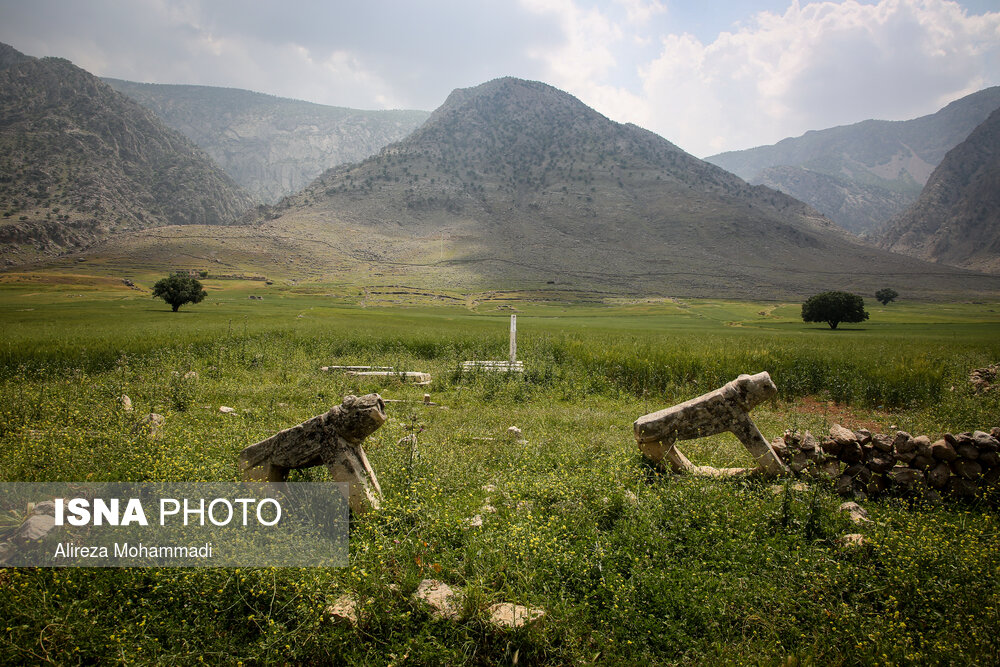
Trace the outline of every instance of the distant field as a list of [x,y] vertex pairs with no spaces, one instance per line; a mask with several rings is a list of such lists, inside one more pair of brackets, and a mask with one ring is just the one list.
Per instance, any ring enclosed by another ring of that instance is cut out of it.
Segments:
[[[236,480],[239,449],[328,408],[346,394],[376,391],[389,400],[390,420],[365,445],[385,494],[385,506],[354,525],[351,568],[327,570],[0,570],[0,663],[57,662],[243,662],[464,663],[724,663],[991,662],[1000,651],[1000,551],[995,498],[938,506],[898,498],[864,502],[874,522],[857,528],[835,511],[841,500],[825,482],[801,492],[757,482],[718,482],[657,475],[641,463],[630,428],[634,418],[714,388],[743,372],[769,371],[779,388],[779,400],[756,408],[754,418],[768,439],[792,427],[823,434],[833,422],[887,432],[894,428],[932,435],[1000,425],[1000,391],[974,396],[966,381],[969,370],[1000,361],[1000,304],[869,304],[870,321],[837,329],[801,323],[798,303],[602,298],[563,291],[465,294],[394,286],[298,285],[206,280],[207,300],[172,313],[167,305],[108,277],[0,274],[0,481]],[[466,588],[469,598],[459,622],[433,620],[407,597],[428,576]],[[431,398],[449,409],[423,406],[424,388],[321,372],[329,364],[371,364],[432,373]],[[504,634],[484,623],[483,608],[502,599],[542,607],[548,617],[535,627]],[[518,355],[527,368],[523,376],[464,375],[461,360],[506,358],[509,313],[518,313]],[[724,434],[681,446],[695,463],[725,466],[751,463],[735,438]],[[367,601],[359,628],[330,624],[322,610],[345,590]],[[135,422],[151,411],[167,417],[162,438],[148,438]],[[834,546],[838,535],[861,531],[871,544],[853,552]],[[498,509],[474,529],[466,524],[487,499]],[[523,430],[525,443],[505,437],[512,424]],[[123,412],[116,399],[129,394],[136,411]],[[419,431],[416,451],[399,440]],[[296,479],[324,479],[318,468]]]

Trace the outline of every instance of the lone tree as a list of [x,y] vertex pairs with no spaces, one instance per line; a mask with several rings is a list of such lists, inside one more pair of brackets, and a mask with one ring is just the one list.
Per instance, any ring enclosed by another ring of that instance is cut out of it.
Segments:
[[864,309],[864,302],[861,296],[839,291],[830,291],[811,296],[802,306],[802,318],[804,322],[826,322],[832,329],[836,329],[839,322],[857,323],[869,319],[869,314]]
[[883,288],[875,292],[875,298],[884,305],[888,305],[892,301],[896,299],[899,295],[893,288]]
[[199,303],[207,296],[207,292],[203,290],[200,282],[188,274],[181,272],[175,272],[168,277],[160,280],[154,285],[152,294],[154,298],[159,297],[172,306],[173,312],[177,312],[181,305],[188,303]]

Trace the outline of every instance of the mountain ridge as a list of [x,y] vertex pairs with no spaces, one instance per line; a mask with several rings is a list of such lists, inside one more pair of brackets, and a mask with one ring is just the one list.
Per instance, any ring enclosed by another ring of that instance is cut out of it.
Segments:
[[[1000,87],[991,87],[953,101],[935,113],[904,121],[869,120],[822,130],[812,130],[798,137],[786,138],[772,145],[714,155],[705,159],[755,183],[767,183],[809,203],[845,228],[857,234],[873,233],[891,217],[900,213],[915,201],[930,175],[949,150],[959,143],[1000,104]],[[812,180],[817,184],[815,190],[804,190],[801,183]]]
[[718,167],[687,154],[668,141],[640,127],[612,122],[570,95],[545,84],[506,77],[452,93],[418,130],[365,161],[328,170],[300,194],[287,197],[254,222],[263,233],[292,235],[306,246],[334,243],[340,261],[366,265],[369,272],[400,276],[424,270],[464,284],[546,284],[575,279],[591,285],[693,295],[802,294],[827,285],[830,275],[843,275],[845,286],[874,291],[888,279],[911,278],[933,291],[929,274],[954,278],[960,272],[928,265],[865,246],[811,208],[789,196],[763,186],[753,186]]
[[161,124],[152,114],[69,61],[57,58],[11,57],[12,47],[2,58],[10,64],[0,70],[0,209],[0,242],[7,266],[86,247],[112,232],[173,224],[230,224],[251,206],[250,197],[220,171],[203,152],[181,135]]
[[890,222],[880,240],[881,247],[932,261],[1000,274],[1000,108],[971,133],[967,139],[948,152],[931,176],[916,203],[903,214]]
[[404,137],[428,117],[428,112],[408,110],[361,110],[317,104],[240,89],[205,86],[142,83],[106,78],[106,83],[151,110],[169,126],[183,134],[204,150],[239,184],[253,194],[258,201],[272,203],[305,187],[325,170],[336,165],[361,160],[375,153],[384,146]]

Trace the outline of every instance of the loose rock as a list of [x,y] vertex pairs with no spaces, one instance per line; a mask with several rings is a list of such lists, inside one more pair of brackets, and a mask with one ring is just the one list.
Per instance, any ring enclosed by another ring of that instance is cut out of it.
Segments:
[[974,480],[982,474],[982,465],[977,461],[965,459],[958,459],[951,464],[952,469],[956,475],[967,480]]
[[454,620],[458,618],[460,614],[461,593],[453,590],[445,583],[440,581],[427,579],[420,582],[413,598],[429,606],[433,616],[440,618]]
[[839,507],[839,511],[848,514],[851,521],[855,523],[865,523],[870,522],[867,511],[855,502],[849,501],[842,503]]
[[834,424],[830,429],[830,437],[842,447],[850,443],[858,444],[858,440],[855,433],[838,424]]
[[522,606],[511,603],[499,603],[489,606],[490,620],[493,625],[500,628],[519,628],[528,624],[532,624],[542,618],[545,614],[544,610]]
[[338,622],[345,622],[353,626],[358,624],[359,620],[358,607],[358,603],[356,599],[349,594],[344,594],[337,599],[334,603],[326,608],[326,612],[333,621]]
[[156,413],[150,413],[141,419],[138,426],[144,430],[150,438],[158,438],[162,435],[162,431],[165,424],[165,417]]
[[927,482],[934,488],[940,490],[946,487],[952,471],[948,463],[941,462],[927,473]]
[[933,458],[943,461],[953,461],[959,457],[954,446],[944,438],[935,442],[931,446],[931,454]]
[[913,468],[901,466],[897,466],[888,474],[893,482],[905,488],[911,488],[924,481],[925,477],[923,472]]
[[861,534],[848,534],[836,539],[835,542],[837,546],[844,548],[852,548],[861,547],[867,544],[867,539]]

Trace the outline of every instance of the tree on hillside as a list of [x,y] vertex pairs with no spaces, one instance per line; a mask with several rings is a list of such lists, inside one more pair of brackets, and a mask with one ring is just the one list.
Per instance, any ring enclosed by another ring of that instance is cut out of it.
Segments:
[[177,312],[180,306],[189,303],[199,303],[207,296],[207,292],[203,290],[200,282],[188,274],[181,272],[175,272],[168,277],[160,280],[154,285],[152,294],[154,298],[159,297],[172,306],[172,311]]
[[839,322],[857,323],[869,319],[869,314],[864,309],[864,302],[861,296],[839,291],[829,291],[812,296],[802,305],[802,318],[804,322],[823,322],[828,323],[831,329],[836,329]]
[[896,299],[899,295],[893,288],[883,288],[875,292],[875,298],[884,305],[888,305],[892,301]]

